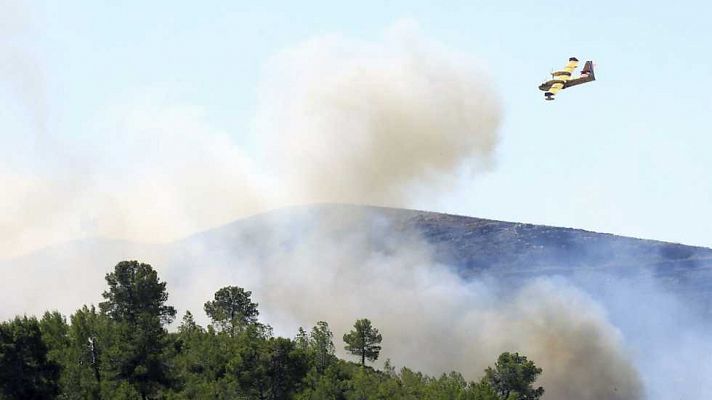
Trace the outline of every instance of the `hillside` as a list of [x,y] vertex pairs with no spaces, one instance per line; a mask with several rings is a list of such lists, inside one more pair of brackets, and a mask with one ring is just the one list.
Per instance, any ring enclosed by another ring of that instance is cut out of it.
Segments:
[[[198,241],[203,246],[215,248],[233,242],[259,244],[260,239],[277,231],[293,231],[297,241],[299,233],[314,227],[315,221],[341,221],[343,226],[373,232],[374,226],[389,224],[389,230],[397,232],[417,232],[434,247],[436,260],[441,263],[457,267],[462,275],[467,277],[485,272],[498,276],[564,275],[585,271],[614,272],[618,274],[632,273],[644,270],[673,284],[684,284],[687,288],[712,289],[712,249],[651,240],[646,240],[567,228],[508,222],[414,210],[346,205],[316,205],[282,209],[239,220],[225,226],[195,235],[173,244],[181,247]],[[334,231],[335,236],[345,232]]]
[[358,234],[368,251],[386,253],[401,245],[401,237],[418,236],[416,243],[427,243],[434,261],[455,269],[464,278],[486,275],[503,280],[521,281],[540,276],[575,276],[579,278],[601,274],[608,276],[634,276],[642,272],[652,275],[669,290],[696,300],[707,310],[712,302],[712,249],[597,233],[574,229],[506,222],[412,210],[346,205],[314,205],[285,208],[253,216],[164,245],[144,245],[123,241],[101,240],[83,240],[56,246],[16,259],[0,262],[4,278],[0,286],[0,299],[5,305],[2,317],[45,309],[47,300],[68,312],[85,303],[98,301],[106,271],[121,259],[138,259],[155,265],[173,286],[184,286],[187,291],[203,271],[213,267],[218,275],[238,268],[246,257],[255,260],[298,245],[316,230],[329,237],[332,247]]

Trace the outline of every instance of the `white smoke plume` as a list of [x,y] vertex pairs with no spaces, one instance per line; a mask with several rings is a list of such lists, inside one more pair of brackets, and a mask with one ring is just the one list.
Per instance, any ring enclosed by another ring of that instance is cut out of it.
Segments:
[[[395,229],[384,219],[354,210],[341,213],[315,213],[293,227],[279,222],[258,236],[251,233],[223,244],[192,242],[177,258],[184,267],[176,266],[174,283],[182,309],[199,307],[214,291],[228,282],[251,289],[263,312],[263,320],[273,324],[279,334],[292,336],[299,326],[310,326],[321,320],[328,321],[335,334],[338,349],[344,349],[340,337],[352,328],[356,318],[370,318],[384,336],[382,360],[389,358],[395,363],[433,374],[456,370],[463,372],[468,379],[477,379],[502,351],[519,351],[534,360],[544,371],[539,383],[547,389],[546,399],[641,399],[643,393],[640,378],[621,336],[597,302],[562,279],[540,279],[516,289],[492,279],[465,281],[447,266],[434,262],[430,245],[416,233]],[[206,268],[189,268],[201,260],[210,260]],[[213,249],[226,249],[229,253],[215,253]],[[202,290],[195,290],[197,280]]]
[[246,152],[235,140],[235,133],[224,132],[210,123],[201,107],[174,103],[165,94],[155,90],[140,91],[134,98],[123,100],[88,125],[96,132],[82,136],[81,143],[65,137],[59,145],[69,154],[60,160],[44,160],[54,165],[49,173],[28,167],[35,161],[28,161],[0,176],[7,191],[3,201],[17,209],[0,227],[0,258],[14,256],[64,240],[95,236],[138,241],[166,242],[260,211],[295,203],[337,201],[408,206],[411,191],[426,187],[428,193],[447,188],[447,182],[463,170],[478,171],[489,164],[497,136],[499,112],[495,96],[478,64],[462,53],[442,47],[399,25],[380,42],[357,42],[335,37],[316,38],[279,54],[265,68],[256,125],[259,147]]
[[405,206],[414,186],[426,186],[430,191],[441,189],[465,163],[477,170],[488,165],[497,140],[499,117],[498,101],[486,75],[468,56],[423,39],[408,22],[403,22],[391,29],[382,43],[351,41],[336,35],[314,39],[282,53],[269,63],[261,97],[258,127],[271,151],[266,155],[273,159],[288,185],[290,196],[299,202],[361,202]]
[[[200,108],[165,104],[160,97],[150,94],[150,101],[120,107],[96,127],[101,130],[95,137],[83,139],[82,147],[86,154],[70,150],[71,156],[62,158],[67,161],[51,171],[29,167],[0,174],[0,180],[5,189],[0,203],[8,212],[0,216],[0,253],[6,258],[45,246],[82,238],[98,237],[145,242],[163,242],[223,223],[245,213],[259,211],[259,173],[253,170],[251,160],[232,143],[228,135],[214,128],[204,119]],[[57,158],[48,161],[54,165]]]

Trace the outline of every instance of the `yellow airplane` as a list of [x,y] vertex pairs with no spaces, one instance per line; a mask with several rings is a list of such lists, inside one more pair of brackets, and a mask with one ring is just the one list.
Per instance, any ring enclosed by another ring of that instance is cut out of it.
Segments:
[[595,80],[595,78],[592,61],[586,61],[579,77],[571,80],[572,72],[577,68],[579,60],[572,56],[565,67],[561,70],[551,73],[552,79],[540,85],[539,89],[545,92],[545,100],[554,100],[554,97],[560,90]]

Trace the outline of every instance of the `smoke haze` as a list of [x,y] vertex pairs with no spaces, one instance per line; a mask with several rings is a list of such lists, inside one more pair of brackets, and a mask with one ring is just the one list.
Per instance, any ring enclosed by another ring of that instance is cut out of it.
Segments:
[[358,42],[336,37],[315,38],[275,56],[265,69],[256,122],[258,148],[245,152],[229,134],[212,125],[200,106],[175,103],[157,88],[140,91],[131,98],[116,101],[115,106],[89,123],[95,134],[78,142],[65,138],[61,144],[66,156],[49,155],[42,162],[52,169],[36,168],[37,161],[25,159],[0,177],[8,190],[4,202],[16,210],[0,227],[0,258],[14,256],[61,241],[93,236],[164,243],[253,213],[290,204],[332,201],[408,206],[408,194],[422,187],[429,193],[445,189],[461,170],[476,172],[488,166],[497,138],[499,111],[494,94],[476,63],[465,55],[422,38],[408,22],[394,26],[381,42]]
[[[230,248],[230,257],[200,250],[216,245],[197,242],[193,244],[195,260],[211,259],[210,277],[220,277],[214,289],[204,291],[203,297],[223,285],[227,279],[252,289],[266,320],[275,325],[277,332],[291,337],[299,326],[312,326],[319,320],[328,321],[337,339],[337,349],[343,349],[340,336],[351,329],[356,318],[369,317],[384,336],[382,359],[390,358],[396,363],[435,375],[454,369],[463,372],[467,378],[474,379],[504,351],[518,351],[530,357],[545,371],[539,383],[547,389],[546,399],[642,399],[642,386],[631,356],[625,349],[621,332],[609,321],[604,310],[590,297],[563,279],[542,278],[518,287],[500,283],[494,279],[463,280],[455,271],[434,261],[430,245],[416,233],[393,229],[387,220],[356,212],[351,215],[321,213],[310,215],[296,228],[274,225],[267,235],[261,236],[257,250],[250,235],[245,242],[233,241],[217,248]],[[205,269],[186,276],[179,266],[180,282],[194,282],[204,277]],[[201,304],[198,298],[185,299],[186,303]]]
[[0,0],[0,95],[4,92],[10,92],[18,104],[2,101],[3,109],[11,111],[0,114],[0,122],[7,122],[22,125],[19,120],[12,121],[12,114],[22,114],[27,116],[27,121],[31,125],[32,135],[37,141],[45,139],[46,126],[48,117],[46,88],[44,68],[37,54],[37,50],[34,41],[37,36],[37,22],[27,4],[14,0]]

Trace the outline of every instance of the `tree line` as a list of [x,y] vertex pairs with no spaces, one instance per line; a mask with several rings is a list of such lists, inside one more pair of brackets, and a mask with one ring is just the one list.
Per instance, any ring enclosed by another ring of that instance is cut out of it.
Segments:
[[106,276],[107,288],[98,307],[86,305],[67,318],[57,311],[47,312],[40,318],[24,316],[0,323],[0,399],[257,399],[261,400],[298,399],[368,400],[373,399],[533,400],[541,398],[544,389],[533,385],[542,370],[524,356],[517,353],[502,353],[492,367],[486,369],[480,381],[468,381],[456,371],[435,378],[404,367],[397,371],[388,359],[381,371],[366,364],[380,358],[382,336],[368,319],[357,319],[352,330],[342,335],[346,351],[354,356],[357,362],[336,358],[332,332],[327,322],[319,321],[309,330],[300,327],[294,338],[275,337],[270,326],[259,321],[258,304],[252,301],[250,291],[234,286],[221,287],[203,307],[211,322],[206,328],[197,324],[189,310],[185,313],[176,331],[168,332],[167,327],[176,317],[176,309],[168,304],[166,285],[150,265],[133,261],[121,261]]

